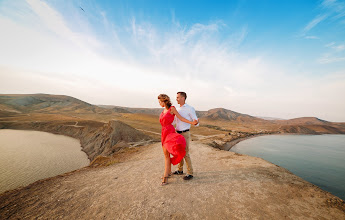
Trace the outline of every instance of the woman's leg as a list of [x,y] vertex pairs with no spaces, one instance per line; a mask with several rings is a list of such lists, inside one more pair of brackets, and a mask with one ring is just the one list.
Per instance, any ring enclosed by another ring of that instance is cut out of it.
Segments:
[[165,158],[165,168],[164,177],[168,177],[171,172],[171,167],[170,154],[163,145],[163,151]]

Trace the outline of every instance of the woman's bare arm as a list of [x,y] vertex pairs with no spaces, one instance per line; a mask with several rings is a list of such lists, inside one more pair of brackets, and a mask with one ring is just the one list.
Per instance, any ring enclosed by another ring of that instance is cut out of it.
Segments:
[[184,122],[194,125],[198,124],[194,121],[192,122],[182,117],[178,112],[175,107],[171,107],[171,113],[175,114],[177,117],[179,119]]

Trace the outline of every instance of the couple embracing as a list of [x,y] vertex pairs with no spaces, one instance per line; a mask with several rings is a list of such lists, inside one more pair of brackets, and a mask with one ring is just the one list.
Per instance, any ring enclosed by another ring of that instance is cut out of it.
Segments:
[[[193,170],[189,153],[190,132],[189,131],[191,125],[195,125],[198,126],[199,122],[195,112],[194,108],[185,103],[187,96],[185,92],[178,92],[176,98],[177,102],[180,106],[176,108],[172,105],[169,96],[161,93],[158,97],[159,103],[161,107],[164,107],[159,119],[162,126],[162,131],[161,138],[163,151],[165,158],[165,171],[163,176],[161,185],[165,185],[168,184],[168,179],[172,174],[179,175],[183,175],[183,167],[184,163],[183,159],[185,160],[187,167],[187,175],[182,179],[186,180],[190,180],[193,176]],[[175,165],[179,163],[178,168],[175,172],[171,173],[171,164]],[[176,124],[176,131],[173,125]],[[169,156],[172,155],[172,158]]]

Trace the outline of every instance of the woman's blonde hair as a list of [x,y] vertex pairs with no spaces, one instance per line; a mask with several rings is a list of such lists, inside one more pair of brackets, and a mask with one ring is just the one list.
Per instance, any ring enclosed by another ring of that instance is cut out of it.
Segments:
[[165,107],[166,107],[170,108],[172,104],[168,95],[164,94],[160,94],[158,97],[158,99],[165,103]]

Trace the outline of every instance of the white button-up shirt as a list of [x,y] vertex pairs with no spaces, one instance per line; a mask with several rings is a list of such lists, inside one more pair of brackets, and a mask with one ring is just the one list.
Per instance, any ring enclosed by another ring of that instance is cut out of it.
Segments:
[[[185,103],[183,106],[177,106],[176,109],[181,116],[189,121],[198,120],[197,115],[196,117],[195,109],[191,106]],[[189,129],[190,129],[191,125],[182,121],[175,116],[173,124],[176,124],[176,130],[179,131],[183,131]],[[199,126],[199,122],[198,124],[195,126]]]

